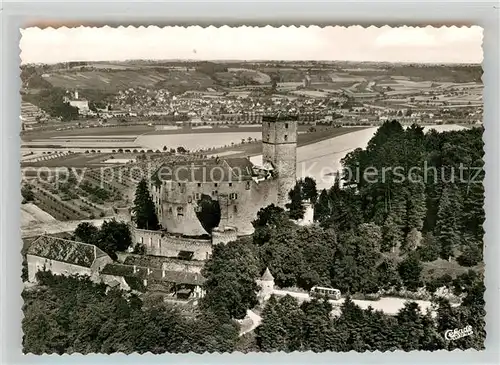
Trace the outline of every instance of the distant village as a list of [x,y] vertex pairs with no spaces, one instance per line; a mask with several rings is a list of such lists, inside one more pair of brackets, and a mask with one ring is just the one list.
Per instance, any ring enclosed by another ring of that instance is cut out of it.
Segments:
[[[272,87],[268,85],[235,86],[226,91],[218,91],[213,88],[202,90],[188,90],[179,94],[164,88],[131,87],[118,91],[109,104],[99,107],[82,92],[78,90],[67,90],[62,102],[78,109],[80,126],[85,125],[96,126],[116,124],[126,122],[130,124],[185,124],[196,125],[219,124],[261,124],[262,115],[280,112],[299,115],[299,122],[309,124],[368,125],[378,125],[389,119],[394,119],[404,123],[445,124],[450,123],[477,124],[481,123],[483,111],[482,102],[482,85],[475,83],[454,84],[417,83],[410,84],[399,90],[389,86],[380,86],[376,88],[374,82],[366,83],[363,88],[357,83],[352,86],[333,90],[317,89],[321,84],[313,85],[310,76],[306,75],[301,83],[293,82],[278,83]],[[56,121],[45,112],[29,102],[22,102],[21,114],[24,130],[41,128]],[[60,128],[77,128],[79,124],[66,126]]]

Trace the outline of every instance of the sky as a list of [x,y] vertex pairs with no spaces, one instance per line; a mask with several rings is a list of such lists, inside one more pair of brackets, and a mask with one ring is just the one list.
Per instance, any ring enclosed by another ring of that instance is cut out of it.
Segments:
[[135,59],[239,60],[332,60],[393,62],[438,63],[481,63],[483,58],[482,47],[483,31],[481,27],[406,27],[392,28],[387,26],[379,28],[375,27],[364,28],[360,26],[344,27],[256,27],[240,27],[236,28],[224,27],[149,27],[122,27],[116,28],[106,27],[44,28],[27,28],[21,30],[22,37],[20,43],[22,63],[53,63],[69,61],[117,61]]

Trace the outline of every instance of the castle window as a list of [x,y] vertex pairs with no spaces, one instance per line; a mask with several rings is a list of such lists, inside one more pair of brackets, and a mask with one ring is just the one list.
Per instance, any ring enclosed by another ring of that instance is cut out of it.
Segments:
[[195,193],[194,196],[196,201],[200,200],[201,198],[201,194],[199,193]]
[[185,215],[183,213],[183,207],[177,207],[177,216],[181,216]]
[[250,190],[250,181],[247,181],[246,184],[246,190]]
[[168,212],[170,214],[172,214],[173,213],[172,208],[173,207],[169,207]]
[[230,193],[229,196],[231,200],[236,200],[237,198],[237,193]]
[[219,185],[216,183],[214,183],[214,187],[217,187]]
[[190,196],[188,196],[188,203],[191,203],[192,201],[192,197]]
[[284,135],[284,140],[287,141],[288,141],[288,136],[286,135]]
[[234,213],[237,213],[238,211],[237,205],[234,205],[233,208]]
[[267,137],[268,141],[270,138],[270,134],[268,132]]
[[230,181],[229,186],[230,187],[232,187],[232,183]]
[[288,128],[288,123],[285,123],[285,128]]
[[201,187],[201,183],[198,183],[197,186],[200,187]]

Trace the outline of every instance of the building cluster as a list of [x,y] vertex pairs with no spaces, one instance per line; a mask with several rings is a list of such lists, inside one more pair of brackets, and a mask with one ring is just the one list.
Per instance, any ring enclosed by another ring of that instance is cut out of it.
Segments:
[[209,91],[187,91],[181,95],[171,95],[166,89],[154,90],[142,88],[132,88],[120,92],[115,101],[117,109],[126,110],[140,116],[159,116],[164,115],[185,116],[189,118],[198,118],[203,122],[220,122],[229,121],[234,122],[243,121],[260,123],[262,115],[280,112],[292,114],[329,114],[333,112],[332,108],[337,107],[348,99],[341,96],[322,99],[275,94],[263,94],[258,92],[244,91],[225,92]]
[[[159,161],[150,184],[150,191],[163,229],[155,231],[139,229],[133,226],[129,207],[117,208],[117,218],[128,223],[131,229],[134,247],[141,247],[145,255],[135,255],[129,252],[117,263],[96,246],[46,235],[40,236],[31,243],[26,255],[29,281],[36,281],[36,272],[46,269],[61,275],[86,275],[96,282],[126,290],[161,293],[168,299],[196,299],[204,296],[203,285],[205,278],[200,274],[204,262],[210,258],[214,245],[224,244],[253,233],[252,221],[256,218],[259,210],[271,204],[284,208],[289,199],[288,194],[296,182],[297,116],[265,116],[262,129],[263,151],[263,163],[255,166],[248,158],[232,158],[224,159]],[[207,200],[212,203],[216,202],[220,209],[220,219],[216,227],[205,225],[200,215],[203,210],[202,202]],[[304,225],[312,223],[313,211],[309,203],[304,218],[298,224]],[[271,274],[265,272],[264,279]]]

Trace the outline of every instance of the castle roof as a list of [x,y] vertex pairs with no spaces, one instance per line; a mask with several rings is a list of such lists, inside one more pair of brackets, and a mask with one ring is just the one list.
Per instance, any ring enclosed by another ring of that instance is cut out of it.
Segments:
[[27,254],[36,256],[52,260],[90,268],[95,260],[100,257],[106,256],[108,255],[94,245],[79,242],[46,235],[42,235],[33,241],[27,251]]
[[253,165],[247,158],[232,158],[230,159],[214,159],[198,161],[184,161],[180,163],[166,163],[161,165],[157,170],[154,175],[160,182],[165,181],[192,182],[197,182],[201,183],[208,182],[226,182],[248,180],[252,178],[253,172]]
[[274,278],[271,273],[268,267],[267,267],[264,273],[261,278],[262,281],[274,281]]

